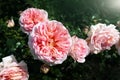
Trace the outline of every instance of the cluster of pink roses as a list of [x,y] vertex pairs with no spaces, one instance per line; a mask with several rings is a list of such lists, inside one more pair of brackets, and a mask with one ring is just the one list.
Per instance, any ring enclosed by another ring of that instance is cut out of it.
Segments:
[[0,62],[0,80],[28,80],[29,76],[27,70],[27,66],[25,62],[23,61],[22,61],[19,63],[18,64],[14,56],[12,55],[2,58],[2,62]]
[[[112,24],[108,25],[100,23],[95,25],[92,25],[88,35],[88,37],[86,40],[79,38],[76,36],[75,35],[71,37],[70,33],[69,32],[65,26],[60,22],[55,20],[49,20],[47,11],[46,11],[42,9],[32,8],[28,8],[20,14],[20,18],[19,21],[22,31],[28,34],[29,37],[28,44],[32,54],[36,60],[37,59],[38,59],[50,65],[60,64],[67,59],[67,56],[71,56],[74,60],[80,63],[84,63],[85,61],[85,57],[91,53],[95,53],[96,54],[102,51],[107,49],[109,50],[111,46],[115,45],[116,43],[118,44],[119,38],[119,33],[117,29],[114,29],[117,27],[113,25]],[[117,46],[117,48],[120,48],[120,45],[118,45]]]

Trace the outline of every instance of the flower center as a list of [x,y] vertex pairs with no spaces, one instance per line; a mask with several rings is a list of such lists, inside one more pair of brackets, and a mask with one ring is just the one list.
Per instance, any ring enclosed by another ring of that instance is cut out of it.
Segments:
[[56,42],[52,39],[51,38],[49,42],[48,42],[50,47],[54,47],[55,43]]

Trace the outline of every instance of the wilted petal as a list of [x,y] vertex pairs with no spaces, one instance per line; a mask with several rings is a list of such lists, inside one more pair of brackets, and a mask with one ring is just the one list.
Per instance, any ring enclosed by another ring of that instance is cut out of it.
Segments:
[[5,67],[9,67],[11,63],[12,65],[13,62],[17,62],[14,56],[15,55],[11,55],[3,58],[2,59],[4,66]]

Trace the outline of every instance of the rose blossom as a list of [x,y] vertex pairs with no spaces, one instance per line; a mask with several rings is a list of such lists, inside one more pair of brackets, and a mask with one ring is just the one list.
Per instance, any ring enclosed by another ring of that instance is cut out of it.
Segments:
[[87,40],[91,51],[92,52],[96,54],[103,50],[107,49],[110,50],[110,47],[114,45],[114,43],[115,45],[117,41],[118,43],[119,37],[119,33],[117,29],[114,29],[117,27],[111,24],[107,26],[106,24],[98,23],[100,24],[93,25],[92,24],[91,29],[88,35],[88,36]]
[[48,63],[50,65],[56,64],[60,64],[67,58],[68,52],[70,48],[71,44],[71,39],[70,35],[68,31],[64,26],[63,24],[57,21],[53,20],[54,21],[43,22],[45,23],[39,23],[36,25],[35,26],[32,31],[29,37],[29,41],[28,43],[32,53],[33,53],[33,55],[35,59],[39,59],[43,61],[44,62]]
[[85,58],[89,53],[90,50],[88,46],[86,41],[83,39],[78,38],[77,36],[73,36],[72,39],[72,44],[70,52],[70,56],[76,61],[80,63],[84,63],[85,62]]
[[26,76],[27,76],[26,71],[25,72],[23,68],[22,70],[22,68],[18,66],[13,66],[15,67],[6,68],[1,71],[0,76],[0,80],[28,80]]
[[34,26],[35,25],[40,22],[43,22],[48,20],[48,14],[45,10],[41,9],[33,8],[29,8],[27,9],[20,14],[20,17],[19,21],[22,31],[28,34],[29,33],[33,30],[32,29]]
[[0,73],[0,80],[28,80],[29,74],[28,76],[26,64],[24,61],[22,61],[19,63],[18,64],[14,56],[12,55],[10,56],[5,57],[1,60],[3,60],[2,65],[2,67]]

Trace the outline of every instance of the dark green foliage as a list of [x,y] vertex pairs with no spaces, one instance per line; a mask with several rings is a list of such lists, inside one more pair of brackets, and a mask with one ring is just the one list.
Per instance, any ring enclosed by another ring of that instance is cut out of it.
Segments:
[[[90,26],[91,24],[95,24],[100,22],[108,24],[112,23],[116,25],[117,21],[120,20],[120,14],[118,11],[112,10],[105,6],[107,0],[0,0],[0,59],[13,53],[18,61],[23,60],[27,63],[30,77],[29,80],[120,80],[119,76],[120,74],[120,57],[117,53],[117,51],[114,46],[113,46],[111,50],[107,51],[108,50],[104,51],[97,55],[90,54],[86,59],[86,62],[82,64],[75,62],[74,61],[71,57],[68,57],[68,58],[63,64],[50,67],[50,71],[46,74],[42,73],[40,70],[41,65],[43,64],[42,62],[38,60],[34,60],[29,50],[28,45],[28,36],[21,31],[20,28],[18,21],[19,19],[19,11],[23,11],[29,7],[34,7],[42,9],[44,9],[48,12],[49,16],[49,19],[53,20],[57,20],[63,23],[69,31],[71,35],[76,35],[82,38],[86,39],[88,37],[87,36],[83,31],[86,26]],[[8,28],[6,22],[6,21],[11,18],[12,16],[15,21],[15,26],[12,28]]]

